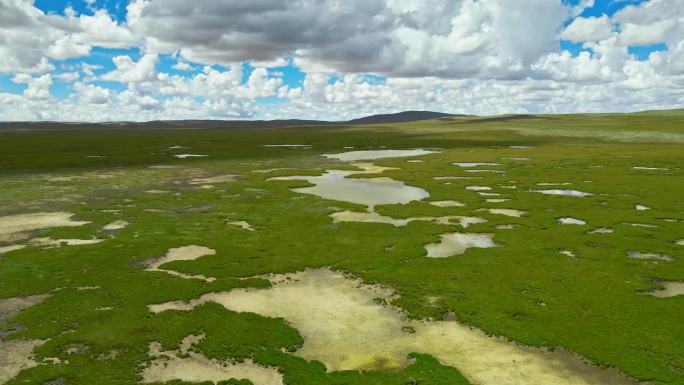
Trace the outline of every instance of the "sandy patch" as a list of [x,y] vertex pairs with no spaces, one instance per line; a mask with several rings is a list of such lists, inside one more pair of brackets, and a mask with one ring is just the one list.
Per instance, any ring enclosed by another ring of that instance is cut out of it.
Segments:
[[22,214],[0,217],[0,241],[12,241],[16,239],[23,239],[27,237],[24,233],[36,230],[57,227],[71,227],[84,225],[91,222],[83,221],[73,221],[71,218],[75,215],[67,212],[40,212],[36,213]]
[[502,209],[496,208],[494,209],[480,209],[486,211],[487,211],[492,214],[498,215],[502,215],[510,217],[520,217],[527,214],[527,213],[528,212],[514,209]]
[[675,242],[676,244],[677,245],[684,246],[684,239],[680,239]]
[[499,196],[502,194],[497,193],[487,192],[479,192],[477,193],[481,196]]
[[537,183],[538,186],[561,186],[570,185],[573,183],[567,182],[561,182],[563,183],[557,182],[540,182],[542,183]]
[[[4,340],[0,339],[0,384],[4,384],[13,378],[21,371],[39,365],[32,357],[33,349],[45,342],[38,340]],[[29,307],[39,303],[46,299],[49,295],[34,295],[32,296],[0,299],[0,326],[3,326],[7,320]]]
[[468,248],[487,248],[498,247],[498,245],[492,241],[493,234],[461,233],[449,233],[440,235],[441,241],[437,243],[425,245],[428,257],[437,258],[443,258],[463,254]]
[[208,185],[214,183],[228,183],[237,181],[239,177],[238,175],[219,175],[219,176],[200,178],[191,179],[188,183],[194,185]]
[[574,218],[568,217],[562,217],[564,218],[560,218],[557,220],[559,224],[566,225],[586,225],[586,221]]
[[410,163],[424,163],[424,161],[422,160],[408,160],[405,162]]
[[260,169],[250,171],[253,173],[269,173],[277,171],[290,170],[294,169],[292,168],[273,168],[269,169]]
[[637,204],[636,203],[635,208],[637,211],[642,211],[651,210],[651,208],[647,206],[639,204]]
[[125,228],[129,223],[127,221],[123,220],[116,220],[104,226],[103,229],[107,231],[118,230]]
[[59,247],[63,245],[68,246],[88,245],[92,244],[96,244],[104,241],[104,239],[54,239],[47,237],[42,238],[35,238],[31,240],[27,243],[32,246],[55,247]]
[[495,227],[496,229],[507,230],[515,229],[515,228],[519,227],[518,225],[510,224],[500,224]]
[[646,253],[635,251],[630,251],[628,254],[628,258],[644,260],[670,261],[674,260],[671,256],[663,254],[651,253]]
[[[271,276],[272,287],[265,289],[236,289],[229,292],[207,294],[189,303],[177,302],[149,306],[151,311],[157,312],[169,309],[188,310],[211,300],[231,310],[241,312],[252,312],[270,317],[281,317],[296,328],[304,338],[304,345],[293,354],[309,360],[320,360],[329,371],[395,369],[409,365],[407,354],[411,352],[429,353],[444,364],[458,368],[473,384],[488,385],[615,385],[633,383],[615,372],[590,365],[570,353],[521,346],[503,339],[490,336],[477,329],[465,326],[455,321],[413,321],[406,319],[400,309],[381,304],[391,301],[395,294],[387,288],[365,285],[360,281],[326,269],[319,269],[281,276]],[[414,333],[404,332],[411,327]]]
[[623,223],[621,224],[626,225],[634,227],[652,228],[656,228],[659,226],[654,224],[635,223]]
[[589,234],[609,234],[614,232],[614,230],[610,228],[606,228],[600,227],[602,228],[597,228],[590,231],[589,230]]
[[445,200],[441,201],[433,201],[427,202],[430,204],[434,206],[441,207],[464,207],[465,205],[466,204],[453,200]]
[[448,225],[457,220],[460,225],[465,228],[472,224],[476,224],[486,222],[484,219],[476,217],[454,216],[396,218],[382,215],[374,211],[363,212],[343,211],[330,214],[334,223],[349,222],[374,223],[389,224],[398,227],[404,226],[415,221],[429,221],[441,224]]
[[147,271],[160,271],[185,279],[200,279],[211,283],[215,278],[202,275],[188,275],[172,270],[163,269],[161,266],[172,261],[188,261],[197,259],[204,256],[215,255],[215,250],[201,246],[192,245],[182,247],[169,249],[166,255],[163,257],[151,260],[147,265]]
[[558,251],[560,254],[574,258],[576,258],[576,254],[570,250],[562,249]]
[[23,247],[27,247],[24,245],[7,245],[9,246],[4,246],[0,247],[0,254],[8,253],[9,252],[19,250],[25,248]]
[[502,198],[490,198],[485,200],[487,201],[485,202],[492,203],[501,203],[505,202],[510,201],[510,199]]
[[492,188],[487,186],[467,186],[466,185],[465,190],[474,191],[487,191],[492,190]]
[[149,356],[155,359],[145,365],[142,371],[143,383],[163,383],[175,380],[198,383],[208,381],[216,383],[233,379],[239,380],[244,379],[251,381],[254,385],[283,385],[283,378],[276,368],[266,367],[255,364],[250,359],[242,362],[224,361],[209,359],[203,355],[191,350],[193,346],[200,342],[204,336],[200,335],[191,335],[184,338],[178,350],[162,351],[160,343],[154,342],[149,345]]
[[231,225],[238,226],[245,230],[251,231],[255,231],[255,230],[251,224],[245,221],[233,221],[231,222],[226,222],[227,225]]
[[634,166],[633,169],[640,170],[661,170],[666,171],[670,169],[666,168],[654,167],[638,166]]
[[663,287],[663,289],[657,289],[648,293],[651,295],[658,298],[663,298],[672,297],[680,295],[684,295],[684,281],[665,281],[657,280],[652,283]]

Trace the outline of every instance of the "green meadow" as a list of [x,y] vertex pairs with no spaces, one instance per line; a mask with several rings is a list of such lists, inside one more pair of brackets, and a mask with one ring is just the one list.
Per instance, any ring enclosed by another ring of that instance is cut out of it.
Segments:
[[[151,311],[149,305],[192,300],[213,293],[268,293],[294,283],[279,283],[273,276],[319,269],[341,272],[360,285],[383,287],[394,293],[363,307],[400,313],[407,326],[451,322],[477,330],[484,338],[545,356],[553,351],[587,370],[610,373],[615,383],[684,384],[684,296],[675,289],[663,296],[664,283],[684,282],[684,110],[628,114],[534,115],[454,118],[395,124],[282,128],[33,130],[0,132],[0,251],[0,286],[0,380],[6,384],[81,385],[188,383],[321,385],[460,384],[508,385],[484,381],[491,375],[476,365],[447,362],[432,351],[410,351],[401,365],[372,356],[357,365],[340,350],[340,370],[330,369],[337,358],[307,348],[318,336],[307,316],[317,319],[318,305],[305,296],[295,303],[305,314],[293,320],[276,312],[242,311],[238,302],[226,307],[212,300],[187,310]],[[380,204],[370,209],[379,216],[397,219],[418,218],[398,227],[384,222],[334,221],[330,214],[343,211],[370,212],[366,205],[293,191],[312,186],[307,180],[278,177],[323,175],[328,170],[349,171],[347,178],[387,182],[387,178],[425,190],[430,196],[406,203]],[[487,234],[495,247],[471,246],[444,258],[428,257],[425,245],[438,244],[449,233]],[[430,154],[363,160],[388,169],[363,172],[357,165],[321,155],[356,151],[426,149]],[[70,213],[79,224],[16,228],[17,218],[29,213]],[[255,368],[269,368],[276,381],[248,376],[202,377],[206,370],[189,370],[199,363],[219,373],[248,362]],[[149,267],[172,250],[194,245],[214,251],[195,258],[169,260],[156,270]],[[153,345],[168,353],[167,364],[186,363],[161,377],[145,376],[146,370],[162,363],[152,352]],[[8,300],[38,295],[33,305],[12,309]],[[506,373],[518,364],[514,360],[491,363],[491,370]],[[588,377],[573,380],[571,373],[567,384],[604,384]],[[184,350],[182,340],[200,334],[201,340]],[[422,333],[406,326],[396,335],[402,342],[405,334]],[[464,228],[456,218],[482,218]],[[342,333],[355,331],[352,324],[339,326]],[[563,218],[575,219],[578,224],[561,224]],[[357,333],[383,333],[358,327]],[[453,163],[489,163],[461,167]],[[533,370],[519,378],[537,378]],[[567,189],[586,196],[563,195]],[[435,205],[439,200],[460,203]],[[336,339],[330,346],[345,346]]]

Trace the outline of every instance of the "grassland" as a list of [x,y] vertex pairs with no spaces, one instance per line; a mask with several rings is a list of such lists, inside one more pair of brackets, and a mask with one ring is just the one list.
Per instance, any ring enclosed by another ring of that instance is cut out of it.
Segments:
[[[684,295],[656,299],[647,292],[658,289],[655,280],[684,281],[684,247],[676,242],[684,237],[684,114],[680,110],[629,114],[468,117],[388,125],[252,129],[158,130],[29,131],[0,133],[0,217],[35,212],[69,212],[86,225],[36,230],[26,238],[105,239],[98,244],[54,247],[32,244],[27,240],[5,240],[0,246],[27,244],[21,249],[0,254],[0,299],[45,294],[48,298],[7,319],[0,330],[3,340],[42,340],[34,350],[35,366],[22,371],[6,384],[133,384],[141,381],[141,367],[150,360],[148,344],[159,341],[164,350],[175,350],[187,335],[204,334],[196,349],[209,359],[251,360],[260,365],[277,367],[287,385],[468,384],[459,371],[422,352],[413,353],[414,363],[402,369],[327,372],[322,363],[292,355],[305,342],[300,332],[285,320],[229,310],[212,302],[187,312],[150,313],[147,305],[197,298],[204,294],[242,288],[266,288],[272,284],[260,275],[326,267],[392,288],[398,295],[390,302],[414,319],[452,319],[522,344],[570,351],[595,364],[615,368],[634,380],[657,384],[684,384]],[[350,165],[320,156],[349,150],[423,148],[439,151],[422,157],[379,159],[374,164],[394,168],[381,175],[427,190],[431,197],[403,205],[376,206],[377,213],[396,218],[455,215],[483,217],[488,222],[470,225],[468,232],[493,234],[499,248],[470,249],[460,256],[427,259],[424,245],[438,242],[441,234],[463,230],[457,225],[418,220],[401,227],[375,223],[333,223],[329,214],[342,210],[365,211],[363,206],[293,192],[290,188],[308,186],[307,181],[271,181],[276,176],[317,175],[328,169],[355,169]],[[146,270],[146,261],[165,255],[170,248],[197,244],[217,251],[200,259],[167,263],[164,269],[216,278],[210,282]],[[490,162],[506,174],[468,172],[452,162]],[[540,189],[573,189],[593,194],[584,198],[540,194]],[[479,208],[513,208],[528,213],[518,218],[492,214]],[[627,258],[632,251],[670,256],[670,261]],[[225,175],[239,175],[235,182],[203,183],[201,179]],[[484,196],[464,188],[472,185],[489,186],[497,196]],[[463,207],[434,207],[426,201],[457,200]],[[587,225],[559,225],[561,216],[582,219]],[[129,223],[120,230],[102,230],[116,219]],[[264,147],[270,144],[305,144],[311,147]],[[209,155],[201,158],[176,159],[182,153]],[[613,229],[610,234],[590,234],[596,227]],[[246,221],[254,231],[226,223]],[[434,179],[445,176],[481,179]],[[486,199],[511,199],[496,204]],[[543,188],[538,183],[557,183]]]

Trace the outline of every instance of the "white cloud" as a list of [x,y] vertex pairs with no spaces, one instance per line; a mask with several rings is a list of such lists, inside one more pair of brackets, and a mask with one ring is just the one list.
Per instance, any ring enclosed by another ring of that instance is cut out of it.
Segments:
[[50,74],[46,74],[37,77],[33,77],[27,74],[16,74],[12,79],[13,82],[18,83],[24,83],[28,86],[23,93],[24,98],[31,100],[51,99],[50,88],[52,84],[52,78]]
[[110,90],[90,84],[86,84],[81,82],[78,82],[74,84],[73,88],[78,91],[78,100],[79,104],[93,104],[100,105],[109,103],[110,94]]
[[579,17],[575,18],[571,24],[560,34],[560,38],[574,42],[600,41],[608,38],[613,35],[613,26],[608,17],[604,15],[600,17],[587,17],[589,18]]
[[155,54],[144,54],[137,63],[129,56],[124,55],[120,56],[115,56],[112,60],[116,67],[116,69],[101,76],[102,80],[116,81],[126,83],[136,83],[154,80],[156,77],[157,72],[155,67],[159,57]]

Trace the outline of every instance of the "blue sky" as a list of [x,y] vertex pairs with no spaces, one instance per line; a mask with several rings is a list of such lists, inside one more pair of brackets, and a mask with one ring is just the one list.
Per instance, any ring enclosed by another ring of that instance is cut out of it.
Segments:
[[[412,83],[410,107],[450,108],[441,97],[455,91],[459,84],[468,89],[511,86],[511,81],[558,82],[558,87],[590,86],[606,83],[629,88],[650,85],[635,70],[650,72],[655,88],[657,77],[670,76],[661,66],[677,55],[670,50],[678,43],[682,28],[676,20],[683,15],[675,0],[561,0],[524,0],[515,4],[494,0],[444,0],[441,25],[430,9],[386,5],[385,17],[408,17],[416,19],[401,30],[383,30],[388,25],[376,24],[377,15],[366,15],[367,8],[358,8],[358,20],[363,29],[355,29],[344,15],[327,15],[334,28],[325,25],[308,27],[296,18],[319,5],[318,13],[332,12],[325,2],[307,0],[289,5],[294,22],[287,32],[279,32],[277,23],[270,22],[268,6],[245,11],[245,17],[233,3],[214,0],[203,0],[196,4],[159,0],[147,4],[139,0],[67,0],[29,0],[14,6],[31,17],[52,17],[72,26],[58,31],[35,33],[58,37],[29,46],[0,46],[6,52],[4,64],[0,58],[0,92],[6,106],[0,105],[0,118],[12,119],[7,114],[9,103],[27,110],[39,100],[60,104],[88,102],[110,107],[118,103],[148,103],[146,110],[161,113],[169,102],[187,106],[190,100],[221,115],[220,108],[235,109],[226,113],[252,117],[274,117],[312,111],[313,116],[334,115],[354,113],[353,107],[371,110],[370,103],[356,100],[382,95],[371,107],[384,111],[392,108],[391,100],[405,102],[406,84]],[[469,29],[467,23],[475,17],[464,14],[480,5],[486,12],[500,6],[508,9],[473,22],[498,28],[513,28],[485,34],[476,23]],[[525,103],[505,107],[517,111],[545,108],[555,110],[563,106],[536,106]],[[240,24],[261,11],[263,24]],[[530,20],[499,20],[510,13]],[[510,43],[505,39],[509,32],[524,36]],[[0,33],[10,36],[3,41],[13,41],[12,31],[0,28]],[[633,16],[626,8],[645,14],[643,18]],[[325,35],[338,31],[342,34],[332,39]],[[354,0],[349,2],[350,11],[356,12]],[[189,31],[183,35],[175,32],[180,28]],[[451,26],[451,32],[438,26]],[[461,7],[447,6],[454,1]],[[676,97],[668,103],[680,103]]]

